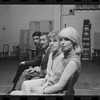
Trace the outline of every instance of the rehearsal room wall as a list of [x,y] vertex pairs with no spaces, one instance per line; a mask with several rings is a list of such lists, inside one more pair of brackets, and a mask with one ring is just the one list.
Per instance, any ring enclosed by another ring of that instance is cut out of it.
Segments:
[[15,45],[19,44],[19,42],[20,30],[25,29],[29,29],[29,22],[32,21],[49,20],[54,20],[54,30],[56,30],[60,29],[60,6],[58,5],[0,5],[0,53],[2,50],[2,45],[5,43],[9,44],[10,48],[10,53],[12,50],[12,45],[17,44]]

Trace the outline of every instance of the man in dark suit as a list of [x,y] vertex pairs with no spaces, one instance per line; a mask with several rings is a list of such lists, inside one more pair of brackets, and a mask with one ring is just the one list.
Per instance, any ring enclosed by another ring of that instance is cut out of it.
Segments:
[[40,40],[41,32],[37,31],[35,32],[34,32],[32,36],[35,47],[35,50],[33,50],[32,56],[32,60],[33,59],[38,56],[39,52],[41,51],[41,47]]
[[[26,80],[32,79],[32,78],[36,77],[40,78],[45,77],[46,71],[45,70],[47,66],[48,59],[50,51],[50,48],[48,47],[49,45],[48,37],[48,33],[42,33],[40,37],[40,41],[41,47],[42,48],[40,53],[38,55],[34,60],[28,61],[26,62],[25,60],[25,69],[26,69],[22,74],[22,70],[20,71],[19,69],[20,73],[20,76],[18,77],[17,78],[16,84],[14,86],[12,90],[17,89],[15,90],[19,90],[21,87],[22,82]],[[37,67],[35,66],[40,66],[41,64],[41,70],[38,74],[38,72],[33,73],[35,72],[32,73],[32,68]],[[27,70],[26,66],[30,66]]]
[[[33,33],[32,36],[33,42],[35,46],[34,55],[33,53],[31,58],[33,59],[29,61],[22,61],[19,65],[17,69],[16,75],[15,76],[12,82],[14,83],[13,87],[11,91],[15,88],[17,82],[20,76],[24,70],[29,68],[32,64],[33,61],[37,63],[34,63],[33,67],[41,64],[41,61],[42,55],[39,55],[40,54],[42,47],[41,49],[40,40],[41,32],[37,31]],[[36,58],[38,55],[40,56],[37,58]],[[8,95],[10,92],[9,90]]]
[[[32,36],[34,44],[35,44],[36,50],[34,54],[36,54],[32,56],[34,56],[32,60],[28,61],[22,61],[19,65],[17,71],[17,72],[14,78],[13,82],[15,85],[18,80],[22,72],[26,69],[33,65],[33,68],[35,66],[36,66],[38,62],[39,66],[41,62],[41,56],[38,58],[35,57],[39,55],[37,54],[39,54],[41,50],[40,39],[41,32],[37,31],[35,32],[34,32]],[[33,61],[36,62],[36,65],[34,63],[34,65],[32,63]]]

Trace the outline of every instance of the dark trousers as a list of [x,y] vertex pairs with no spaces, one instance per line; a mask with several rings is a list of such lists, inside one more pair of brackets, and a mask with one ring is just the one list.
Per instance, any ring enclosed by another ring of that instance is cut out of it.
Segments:
[[21,90],[22,83],[27,79],[22,75],[21,75],[19,79],[14,88],[16,90]]
[[21,64],[23,65],[19,65],[15,76],[13,80],[14,86],[16,84],[19,79],[19,78],[24,70],[29,68],[29,65],[25,65]]

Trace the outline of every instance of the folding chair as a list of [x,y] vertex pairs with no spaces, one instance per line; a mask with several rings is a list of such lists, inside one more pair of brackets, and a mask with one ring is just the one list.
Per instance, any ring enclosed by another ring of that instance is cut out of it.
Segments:
[[13,52],[11,52],[11,57],[14,58],[19,58],[19,46],[13,46]]
[[7,44],[3,44],[3,52],[1,52],[1,56],[2,54],[4,58],[10,57],[9,56],[9,45]]

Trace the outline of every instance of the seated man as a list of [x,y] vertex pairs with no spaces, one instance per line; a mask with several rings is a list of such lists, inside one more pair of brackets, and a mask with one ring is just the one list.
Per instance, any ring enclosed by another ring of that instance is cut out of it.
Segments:
[[[45,70],[47,66],[48,56],[49,56],[49,52],[50,52],[50,50],[49,47],[48,47],[49,45],[48,45],[48,34],[46,33],[42,33],[40,37],[40,44],[41,44],[42,49],[40,53],[35,59],[33,62],[31,62],[33,65],[31,65],[32,67],[29,68],[30,68],[25,70],[22,74],[19,79],[18,82],[16,82],[16,84],[14,85],[14,87],[13,87],[13,91],[15,88],[16,90],[20,90],[22,83],[23,83],[23,81],[27,80],[32,79],[33,77],[40,77],[41,78],[41,77],[43,78],[43,77],[45,77],[46,71]],[[36,67],[36,66],[40,66],[38,63],[37,65],[35,64],[36,62],[35,61],[38,61],[36,59],[41,58],[42,62],[41,62],[41,72],[39,71],[40,69],[39,67]],[[33,66],[37,68],[32,68]],[[36,65],[36,66],[34,66],[34,65]],[[34,72],[35,69],[35,72]]]
[[[17,72],[14,78],[13,82],[15,85],[18,80],[21,74],[25,69],[29,68],[29,66],[31,66],[33,61],[33,63],[36,62],[36,65],[41,63],[41,55],[39,59],[38,59],[35,57],[39,55],[37,54],[39,54],[41,50],[40,39],[41,32],[37,32],[39,31],[35,32],[34,32],[32,36],[34,44],[35,44],[36,50],[34,57],[33,56],[34,59],[30,61],[22,61],[19,65],[17,71]],[[34,65],[35,67],[35,64]]]
[[33,58],[37,57],[41,50],[41,46],[40,41],[41,32],[37,31],[35,32],[34,32],[32,36],[34,45],[35,45],[35,51],[33,55],[32,53],[32,58]]

